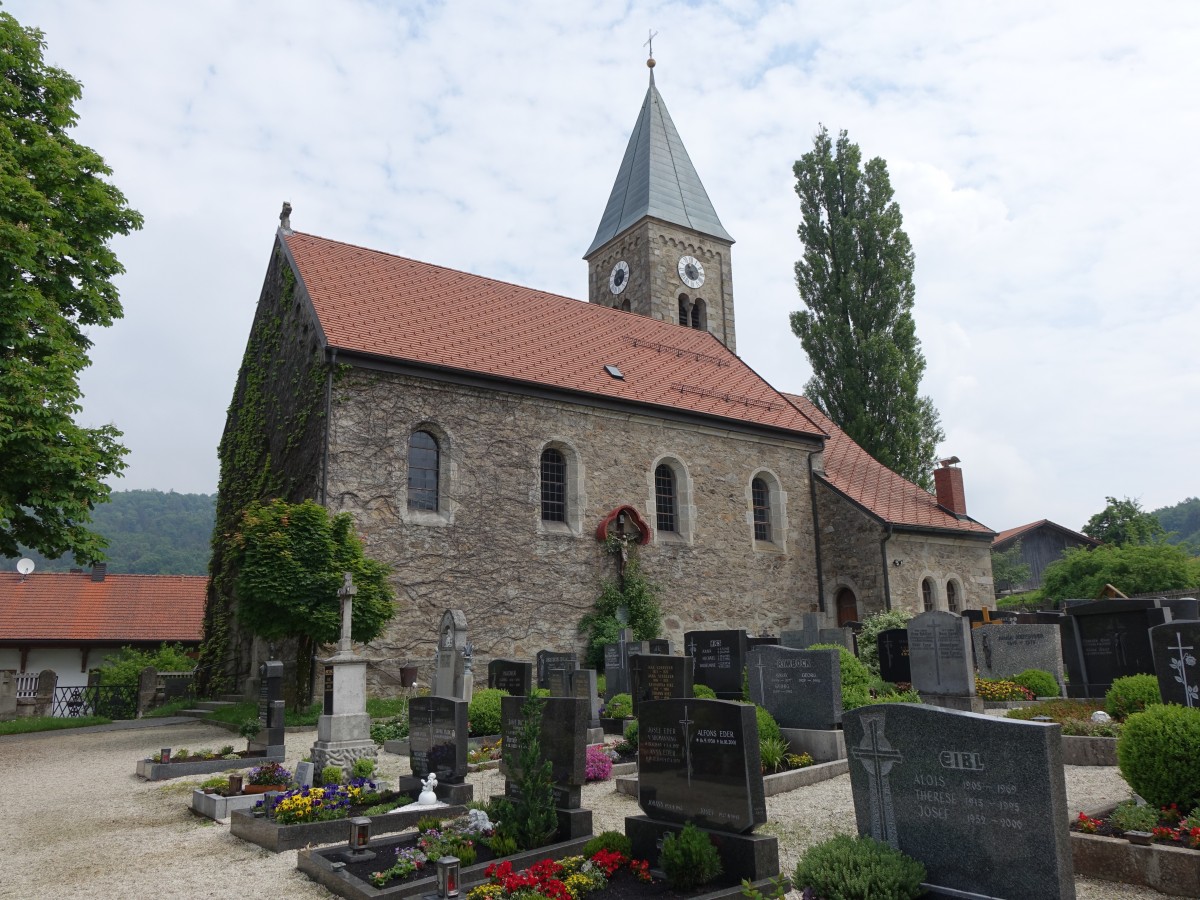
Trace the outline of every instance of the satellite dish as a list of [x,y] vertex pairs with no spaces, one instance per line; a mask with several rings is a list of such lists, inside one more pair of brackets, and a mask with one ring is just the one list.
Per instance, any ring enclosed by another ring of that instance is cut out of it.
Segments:
[[26,576],[34,571],[35,565],[31,559],[27,558],[22,558],[16,563],[17,572],[23,576]]

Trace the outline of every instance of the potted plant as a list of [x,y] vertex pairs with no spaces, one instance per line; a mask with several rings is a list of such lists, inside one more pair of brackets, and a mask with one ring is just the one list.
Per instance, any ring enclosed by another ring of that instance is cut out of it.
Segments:
[[279,763],[270,762],[254,768],[250,772],[247,782],[243,787],[243,794],[258,794],[270,791],[285,791],[292,778],[292,774]]

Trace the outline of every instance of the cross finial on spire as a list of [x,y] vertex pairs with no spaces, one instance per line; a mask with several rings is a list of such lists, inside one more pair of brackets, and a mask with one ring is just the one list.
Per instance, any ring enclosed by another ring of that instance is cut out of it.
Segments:
[[648,53],[647,66],[652,69],[655,65],[655,61],[653,57],[653,51],[652,44],[653,38],[659,33],[648,30],[649,37],[647,41],[642,45],[648,47]]

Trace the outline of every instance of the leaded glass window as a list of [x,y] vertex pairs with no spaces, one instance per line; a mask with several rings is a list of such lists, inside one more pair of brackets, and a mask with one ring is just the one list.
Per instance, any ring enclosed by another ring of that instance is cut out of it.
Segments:
[[677,532],[678,528],[675,474],[670,465],[662,464],[655,469],[655,485],[657,530],[661,532]]
[[556,522],[566,522],[566,500],[567,478],[565,457],[558,449],[548,448],[541,454],[541,517],[543,521]]
[[438,511],[439,449],[436,439],[427,431],[414,431],[410,437],[408,451],[408,510]]
[[754,535],[756,541],[771,541],[771,519],[769,489],[764,480],[756,477],[752,482],[752,492]]

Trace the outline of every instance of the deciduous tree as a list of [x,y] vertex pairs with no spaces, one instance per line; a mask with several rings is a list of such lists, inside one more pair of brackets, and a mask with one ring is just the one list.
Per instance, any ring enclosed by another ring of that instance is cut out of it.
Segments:
[[123,314],[113,278],[124,271],[108,242],[112,237],[141,227],[142,218],[105,177],[112,172],[97,153],[68,136],[77,119],[73,104],[81,95],[80,85],[66,71],[45,64],[42,32],[21,26],[11,15],[0,11],[0,459],[0,556],[16,556],[19,543],[55,558],[70,550],[84,563],[102,558],[103,539],[87,528],[92,507],[106,499],[110,490],[103,480],[124,469],[121,433],[111,425],[85,429],[74,421],[81,407],[78,373],[89,364],[87,327],[110,325]]
[[1031,566],[1023,561],[1021,550],[1022,542],[1018,541],[1005,551],[991,551],[993,580],[997,597],[1003,591],[1011,591],[1028,579],[1031,574]]
[[1107,544],[1093,549],[1079,547],[1068,549],[1062,558],[1048,566],[1043,573],[1042,599],[1057,603],[1066,598],[1096,599],[1107,584],[1111,584],[1127,595],[1131,595],[1195,587],[1200,585],[1200,560],[1191,559],[1182,548],[1165,544],[1123,545]]
[[1092,516],[1082,530],[1086,535],[1102,542],[1121,546],[1147,544],[1165,536],[1166,532],[1158,518],[1142,509],[1139,501],[1127,497],[1121,500],[1111,497],[1106,497],[1107,504],[1104,510]]
[[814,139],[814,148],[795,164],[796,190],[801,202],[803,220],[799,230],[805,253],[795,266],[797,286],[806,309],[791,313],[791,325],[808,356],[813,372],[804,394],[879,462],[928,489],[931,485],[936,446],[944,436],[932,400],[917,393],[925,367],[911,312],[914,302],[913,273],[914,257],[892,189],[885,161],[875,157],[862,166],[860,150],[842,130],[835,145],[824,126]]

